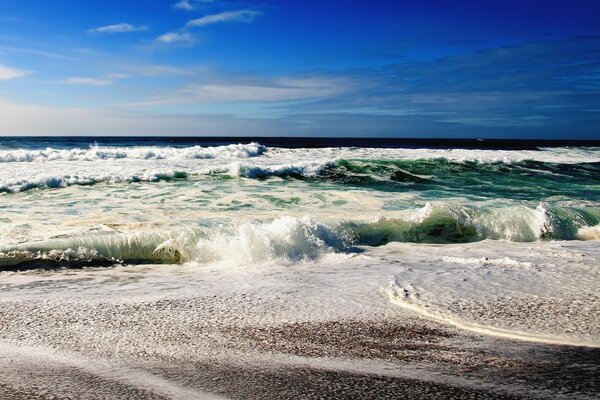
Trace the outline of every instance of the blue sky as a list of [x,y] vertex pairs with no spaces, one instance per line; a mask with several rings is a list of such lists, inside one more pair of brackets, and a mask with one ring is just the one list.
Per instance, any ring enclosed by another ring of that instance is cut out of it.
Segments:
[[114,0],[0,0],[0,135],[229,135],[554,138],[600,138],[600,1],[542,1],[356,1]]

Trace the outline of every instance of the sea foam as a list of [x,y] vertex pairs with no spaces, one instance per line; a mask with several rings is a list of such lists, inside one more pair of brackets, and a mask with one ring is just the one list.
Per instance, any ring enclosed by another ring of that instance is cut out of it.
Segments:
[[168,147],[148,146],[126,147],[101,146],[93,145],[88,148],[61,149],[49,148],[38,150],[17,149],[13,150],[0,150],[0,163],[17,162],[68,161],[88,161],[122,159],[158,160],[163,159],[186,159],[247,158],[261,156],[266,152],[266,147],[256,143],[248,144],[235,144],[220,146],[204,147],[200,146],[184,147]]

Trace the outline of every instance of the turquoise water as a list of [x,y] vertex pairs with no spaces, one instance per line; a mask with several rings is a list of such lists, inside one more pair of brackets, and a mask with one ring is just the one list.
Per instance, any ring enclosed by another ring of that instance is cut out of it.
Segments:
[[600,147],[518,148],[423,148],[339,146],[315,147],[268,146],[257,143],[196,143],[159,140],[92,144],[72,139],[31,141],[0,141],[0,267],[126,263],[218,262],[232,242],[245,248],[251,261],[316,259],[324,254],[340,252],[360,252],[392,242],[451,244],[495,240],[535,242],[553,240],[596,240],[600,234]]

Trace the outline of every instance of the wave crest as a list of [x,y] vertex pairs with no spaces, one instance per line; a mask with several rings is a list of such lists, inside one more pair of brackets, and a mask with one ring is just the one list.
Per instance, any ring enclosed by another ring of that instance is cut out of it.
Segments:
[[6,150],[0,150],[0,163],[21,162],[68,161],[87,161],[121,159],[140,159],[144,160],[153,159],[195,159],[236,158],[247,158],[261,156],[266,152],[266,147],[254,142],[247,144],[234,144],[208,147],[196,146],[179,148],[175,147],[141,146],[135,147],[118,147],[93,145],[88,148],[58,149],[50,147],[42,150],[28,150],[24,149]]
[[193,262],[201,264],[222,263],[229,265],[253,265],[267,263],[283,264],[313,261],[329,254],[355,252],[358,246],[380,246],[392,242],[437,243],[463,243],[484,240],[504,240],[525,242],[550,239],[565,240],[593,240],[599,238],[600,209],[595,208],[581,209],[540,206],[535,209],[524,207],[509,207],[494,209],[486,209],[427,204],[421,209],[397,217],[381,217],[371,221],[339,221],[326,224],[307,217],[300,218],[286,216],[265,222],[247,222],[236,226],[205,228],[195,228],[174,232],[151,232],[132,234],[110,234],[59,239],[0,248],[0,268],[42,261],[60,264],[122,263],[180,263]]
[[282,262],[294,262],[309,261],[317,259],[325,254],[349,250],[348,243],[341,234],[331,227],[313,220],[308,217],[300,218],[286,216],[265,224],[243,224],[236,230],[229,232],[222,232],[200,240],[192,251],[192,260],[199,262],[224,262],[237,265],[262,263],[275,261]]
[[40,175],[25,179],[8,179],[0,180],[0,192],[15,193],[35,189],[42,189],[63,188],[76,185],[81,186],[93,185],[100,183],[120,183],[149,182],[168,181],[176,179],[184,179],[189,175],[185,172],[181,171],[142,171],[137,173],[117,175],[89,175],[81,174],[54,176],[55,175]]

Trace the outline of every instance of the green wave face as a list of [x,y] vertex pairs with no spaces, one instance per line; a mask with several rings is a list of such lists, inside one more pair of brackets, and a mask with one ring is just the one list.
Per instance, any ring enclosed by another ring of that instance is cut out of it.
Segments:
[[426,216],[419,219],[383,218],[369,223],[347,222],[342,225],[354,242],[361,245],[378,246],[393,242],[434,243],[438,244],[471,242],[489,239],[494,240],[505,240],[521,242],[530,242],[540,240],[572,240],[580,238],[580,229],[600,224],[600,208],[596,207],[581,208],[548,206],[539,205],[536,209],[525,206],[497,207],[490,208],[461,206],[432,206]]
[[377,161],[369,160],[339,160],[333,165],[326,168],[314,179],[328,181],[348,185],[372,187],[381,190],[404,191],[429,191],[432,197],[441,197],[440,194],[450,195],[459,194],[479,199],[484,198],[509,198],[515,200],[527,200],[540,201],[550,198],[600,201],[600,163],[562,164],[548,163],[536,161],[524,161],[512,163],[484,163],[468,161],[462,162],[455,162],[444,159],[426,160]]
[[[485,240],[504,240],[520,242],[530,242],[542,240],[587,240],[581,229],[596,227],[600,222],[600,207],[578,208],[540,205],[533,209],[523,205],[500,208],[469,207],[457,205],[433,206],[429,205],[401,217],[380,218],[373,221],[350,220],[325,223],[307,218],[282,217],[268,222],[254,222],[222,227],[205,228],[195,227],[181,231],[94,235],[86,237],[74,237],[8,246],[0,246],[0,270],[47,267],[63,267],[123,263],[154,263],[215,262],[229,258],[248,263],[276,260],[283,261],[313,260],[327,253],[348,253],[360,251],[366,246],[381,246],[393,242],[430,243],[434,244],[463,243]],[[592,239],[597,238],[598,232],[594,231]]]

